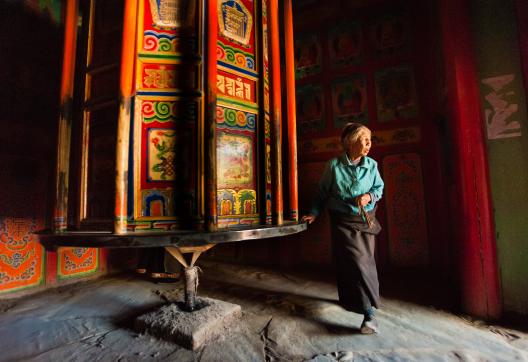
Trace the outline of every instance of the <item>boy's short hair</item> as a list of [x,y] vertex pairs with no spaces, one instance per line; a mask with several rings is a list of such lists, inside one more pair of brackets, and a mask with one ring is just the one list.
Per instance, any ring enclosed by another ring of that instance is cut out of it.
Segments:
[[371,130],[363,124],[351,122],[345,125],[342,130],[341,135],[341,142],[343,146],[348,145],[357,141],[362,134],[366,133],[371,134]]

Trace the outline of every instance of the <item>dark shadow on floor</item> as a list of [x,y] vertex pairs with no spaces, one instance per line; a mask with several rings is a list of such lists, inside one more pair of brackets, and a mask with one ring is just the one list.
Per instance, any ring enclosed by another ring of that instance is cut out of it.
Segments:
[[[457,292],[454,286],[443,278],[423,270],[417,270],[393,269],[379,274],[380,286],[380,293],[382,298],[393,299],[425,306],[431,306],[435,308],[449,311],[455,313],[459,312],[457,305]],[[297,279],[307,279],[313,281],[327,283],[332,286],[336,286],[335,276],[335,272],[332,266],[308,267],[291,269],[275,268],[268,265],[264,266],[260,265],[258,266],[239,263],[232,263],[232,265],[239,265],[251,268],[257,268],[263,272],[282,276],[286,279],[290,278]],[[207,260],[204,264],[206,266],[216,263],[211,260]],[[231,263],[221,262],[226,264]]]
[[380,293],[383,297],[412,303],[424,306],[431,306],[437,309],[445,310],[456,313],[458,313],[456,291],[454,287],[440,277],[423,270],[401,270],[393,269],[395,270],[386,271],[379,276],[380,282]]

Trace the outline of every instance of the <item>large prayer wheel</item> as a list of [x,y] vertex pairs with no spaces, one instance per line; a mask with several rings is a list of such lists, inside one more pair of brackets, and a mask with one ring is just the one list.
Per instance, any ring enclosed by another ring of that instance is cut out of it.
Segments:
[[279,0],[67,0],[64,55],[57,167],[57,191],[53,234],[107,231],[115,235],[141,235],[146,232],[203,231],[209,232],[297,223],[297,202],[296,142],[291,3],[287,1],[279,7]]

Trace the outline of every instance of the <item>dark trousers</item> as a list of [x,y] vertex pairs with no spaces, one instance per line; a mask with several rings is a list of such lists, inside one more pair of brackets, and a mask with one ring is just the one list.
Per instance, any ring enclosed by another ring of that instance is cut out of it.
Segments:
[[331,213],[332,237],[333,254],[336,266],[339,301],[343,308],[358,313],[364,313],[372,306],[378,308],[380,303],[379,284],[375,259],[375,236],[381,229],[373,214],[371,218],[374,222],[374,226],[370,228],[358,217]]

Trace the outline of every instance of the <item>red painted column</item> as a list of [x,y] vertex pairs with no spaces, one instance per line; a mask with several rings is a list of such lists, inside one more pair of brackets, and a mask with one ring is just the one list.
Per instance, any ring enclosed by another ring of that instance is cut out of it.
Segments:
[[273,180],[274,184],[273,191],[274,200],[273,204],[274,208],[274,223],[278,225],[283,225],[283,201],[282,178],[282,152],[281,148],[282,144],[281,109],[281,89],[280,66],[280,53],[279,11],[278,0],[270,0],[270,12],[269,16],[270,22],[271,54],[271,92],[272,104],[273,143],[272,148],[274,156],[273,173]]
[[496,242],[493,228],[488,166],[483,128],[480,113],[480,105],[478,85],[478,77],[471,33],[468,0],[443,0],[439,2],[442,31],[442,39],[445,63],[449,113],[451,133],[454,151],[453,156],[454,173],[457,180],[456,191],[451,207],[452,217],[456,218],[455,228],[456,244],[454,248],[458,258],[462,305],[464,311],[472,315],[488,319],[500,318],[501,304],[496,253]]
[[131,105],[132,97],[134,93],[133,76],[136,53],[136,40],[137,14],[138,0],[126,0],[125,3],[122,48],[121,59],[120,90],[120,102],[117,132],[116,157],[116,185],[114,233],[127,233],[127,203],[128,181],[128,169],[131,115]]
[[295,74],[294,51],[293,23],[292,12],[292,0],[284,0],[284,20],[285,42],[286,88],[287,112],[288,152],[288,161],[289,165],[288,170],[289,190],[290,220],[298,221],[298,191],[297,150],[296,112],[295,89]]
[[217,15],[217,0],[205,0],[204,20],[205,28],[204,32],[205,50],[205,98],[204,127],[205,149],[205,183],[206,225],[208,231],[215,231],[218,226],[217,203],[217,170],[216,149],[217,145],[216,128],[217,68],[217,57],[216,53],[217,49],[218,24]]
[[68,192],[69,170],[71,136],[72,114],[72,101],[74,85],[75,61],[76,54],[77,24],[78,3],[77,0],[69,0],[66,2],[63,56],[62,74],[60,95],[61,111],[58,129],[57,161],[56,188],[56,196],[54,212],[54,225],[53,227],[55,231],[64,231],[67,229],[68,207]]

